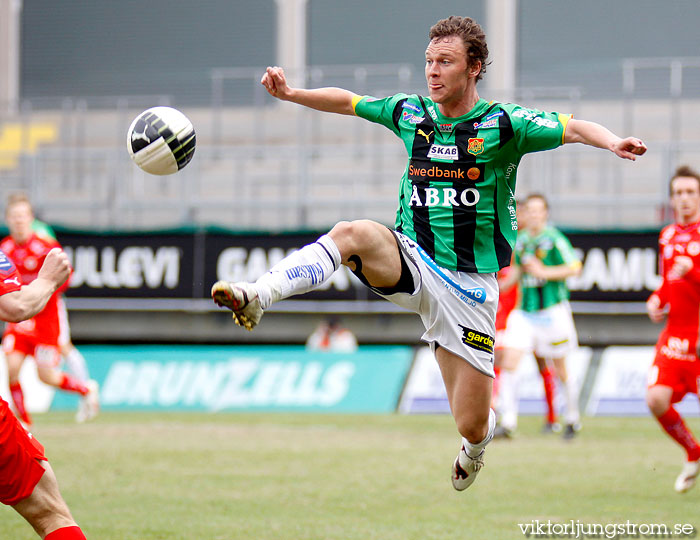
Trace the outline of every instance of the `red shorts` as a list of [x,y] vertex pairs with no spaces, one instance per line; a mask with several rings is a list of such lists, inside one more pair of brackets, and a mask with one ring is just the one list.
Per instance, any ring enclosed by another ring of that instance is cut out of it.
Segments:
[[45,470],[37,460],[46,460],[43,446],[30,434],[25,431],[13,414],[6,402],[0,398],[0,502],[7,505],[13,505],[31,495],[36,485],[44,474]]
[[657,346],[657,353],[648,375],[648,387],[658,385],[670,387],[673,391],[671,399],[671,403],[676,403],[682,400],[687,393],[698,394],[698,381],[700,378],[700,360],[682,360],[666,355],[662,349]]
[[5,354],[15,352],[19,352],[26,356],[32,356],[40,367],[44,367],[55,368],[59,366],[61,361],[60,350],[56,343],[46,343],[35,337],[9,330],[4,335],[2,341],[2,349]]

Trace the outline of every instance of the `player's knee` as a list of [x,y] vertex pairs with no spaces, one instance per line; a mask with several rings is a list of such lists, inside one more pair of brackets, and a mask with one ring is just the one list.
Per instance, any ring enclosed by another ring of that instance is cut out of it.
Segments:
[[369,220],[358,220],[354,221],[341,221],[334,226],[328,234],[334,241],[342,254],[355,255],[360,256],[372,248],[377,242],[377,224]]
[[658,417],[662,416],[668,409],[670,405],[669,400],[665,397],[651,391],[647,393],[646,398],[646,402],[649,409],[651,413]]
[[336,243],[341,242],[350,250],[356,250],[358,246],[360,246],[363,238],[366,233],[366,226],[360,221],[341,221],[333,227],[329,234],[336,242]]
[[19,382],[19,377],[21,370],[21,366],[12,366],[8,365],[8,379],[10,383],[15,383]]
[[484,440],[488,432],[488,415],[483,417],[470,415],[461,415],[455,418],[457,425],[458,433],[472,444],[477,444]]
[[37,375],[40,381],[44,383],[44,384],[53,385],[53,382],[54,383],[52,374],[44,369],[38,369],[37,371]]

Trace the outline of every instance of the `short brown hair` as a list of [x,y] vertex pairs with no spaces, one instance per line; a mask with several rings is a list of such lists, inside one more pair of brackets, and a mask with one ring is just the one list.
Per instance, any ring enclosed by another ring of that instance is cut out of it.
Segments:
[[6,212],[13,206],[20,203],[24,203],[28,204],[33,211],[32,205],[30,200],[27,194],[23,192],[13,192],[8,195],[6,205]]
[[536,192],[530,194],[526,197],[524,202],[526,203],[534,199],[538,199],[542,201],[544,204],[546,210],[549,210],[549,204],[547,199],[544,194]]
[[485,72],[489,53],[486,41],[486,37],[484,31],[478,23],[469,17],[451,16],[439,21],[430,28],[429,35],[430,40],[443,38],[451,36],[459,36],[463,41],[467,56],[467,62],[468,66],[472,66],[474,62],[481,61],[481,71],[475,80],[479,81]]
[[688,165],[680,165],[676,170],[671,178],[669,182],[669,194],[672,195],[673,183],[674,180],[679,177],[690,177],[696,179],[700,189],[700,174]]

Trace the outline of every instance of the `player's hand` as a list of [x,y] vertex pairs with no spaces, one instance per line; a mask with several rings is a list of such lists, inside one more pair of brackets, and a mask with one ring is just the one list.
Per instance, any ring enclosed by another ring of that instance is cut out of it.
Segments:
[[633,161],[636,160],[636,156],[642,156],[647,150],[647,148],[643,141],[634,137],[628,137],[615,142],[610,149],[618,156],[624,159],[628,159]]
[[38,274],[38,278],[42,278],[54,283],[57,289],[70,277],[71,267],[67,255],[61,248],[53,248],[48,253]]
[[272,96],[282,100],[287,100],[292,90],[288,87],[284,70],[280,67],[274,66],[276,67],[267,67],[266,71],[261,78],[261,83]]
[[686,256],[681,256],[679,255],[674,258],[673,264],[670,270],[669,269],[668,277],[672,279],[680,279],[691,270],[693,266],[693,262],[691,258]]
[[545,266],[540,259],[534,256],[531,256],[524,259],[521,264],[523,271],[529,274],[538,279],[547,279],[546,270]]
[[654,294],[647,300],[646,305],[647,313],[651,321],[657,323],[662,321],[665,316],[665,312],[660,306],[660,301],[659,297]]

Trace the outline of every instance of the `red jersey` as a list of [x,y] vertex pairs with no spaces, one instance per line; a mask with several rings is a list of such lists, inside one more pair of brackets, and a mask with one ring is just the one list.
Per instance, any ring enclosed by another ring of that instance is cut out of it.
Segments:
[[[507,317],[517,304],[519,292],[519,288],[516,282],[511,288],[506,291],[499,291],[499,299],[496,317],[496,330],[505,329]],[[500,269],[497,275],[499,282],[507,277],[513,270],[513,266],[508,266]]]
[[[659,298],[662,306],[669,305],[667,322],[661,337],[675,336],[681,339],[675,346],[674,356],[679,355],[677,359],[691,360],[697,353],[698,332],[700,328],[700,222],[688,225],[672,224],[667,226],[661,231],[659,239],[659,258],[660,274],[663,278],[662,285],[654,292]],[[694,266],[683,276],[677,279],[668,275],[677,256],[690,257]]]
[[[40,238],[34,234],[24,243],[19,244],[10,236],[4,238],[0,244],[0,248],[15,265],[22,285],[27,285],[37,278],[40,269],[48,252],[52,249],[60,246],[55,240]],[[8,323],[5,332],[9,332],[29,336],[37,339],[44,343],[57,345],[59,332],[58,297],[66,285],[53,294],[42,311],[33,318],[19,323]]]

